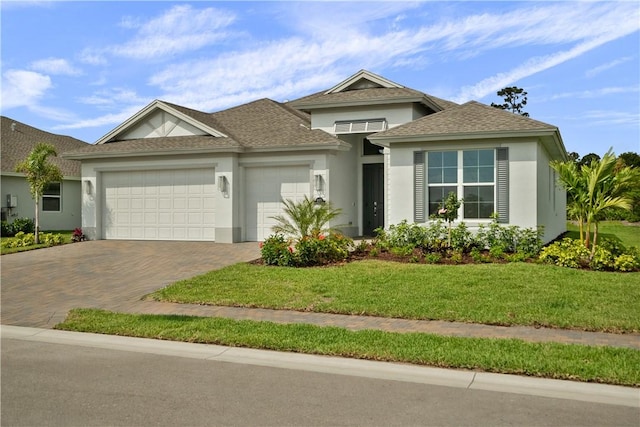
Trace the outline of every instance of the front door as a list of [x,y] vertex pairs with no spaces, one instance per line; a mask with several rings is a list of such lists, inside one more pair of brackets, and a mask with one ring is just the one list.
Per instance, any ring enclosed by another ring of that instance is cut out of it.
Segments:
[[366,236],[372,236],[375,229],[379,227],[384,227],[384,166],[381,162],[376,164],[363,164],[363,234]]

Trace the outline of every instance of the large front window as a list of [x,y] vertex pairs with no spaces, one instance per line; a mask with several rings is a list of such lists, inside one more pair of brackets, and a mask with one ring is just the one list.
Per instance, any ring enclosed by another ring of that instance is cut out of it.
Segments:
[[452,192],[456,194],[458,198],[464,199],[462,213],[462,219],[489,219],[495,211],[495,150],[481,150],[441,151],[428,152],[427,161],[428,209],[430,215],[436,214],[448,194]]

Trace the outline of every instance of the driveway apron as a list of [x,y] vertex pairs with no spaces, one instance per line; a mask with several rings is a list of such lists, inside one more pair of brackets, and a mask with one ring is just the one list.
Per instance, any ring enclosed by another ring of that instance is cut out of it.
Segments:
[[222,244],[207,242],[138,241],[98,240],[0,256],[1,280],[1,324],[49,328],[62,321],[70,309],[80,307],[126,311],[146,294],[179,280],[184,279],[239,262],[253,260],[260,256],[257,243]]

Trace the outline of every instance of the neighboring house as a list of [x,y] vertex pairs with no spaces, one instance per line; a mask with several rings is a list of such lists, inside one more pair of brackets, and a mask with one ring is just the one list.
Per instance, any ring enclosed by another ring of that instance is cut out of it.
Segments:
[[24,174],[16,172],[16,166],[26,158],[38,143],[51,143],[56,149],[58,156],[50,156],[49,161],[59,167],[63,176],[63,181],[50,184],[40,200],[41,213],[39,218],[40,230],[70,230],[81,226],[81,165],[79,161],[60,158],[60,154],[64,151],[77,150],[88,146],[87,143],[71,137],[49,133],[32,127],[6,117],[2,116],[0,126],[1,186],[1,205],[2,219],[11,222],[16,218],[35,218],[35,204]]
[[424,223],[449,190],[465,198],[460,218],[472,227],[489,222],[491,214],[498,211],[502,223],[530,227],[544,226],[546,242],[565,231],[565,192],[556,186],[549,160],[568,158],[557,127],[474,102],[460,105],[405,87],[363,70],[328,90],[285,103],[264,99],[210,114],[156,100],[89,147],[65,153],[63,157],[82,161],[83,199],[83,229],[92,239],[207,240],[220,242],[261,241],[271,234],[274,216],[281,213],[283,199],[299,200],[305,196],[329,201],[344,212],[337,222],[344,225],[343,230],[350,235],[371,235],[376,228],[406,221]]

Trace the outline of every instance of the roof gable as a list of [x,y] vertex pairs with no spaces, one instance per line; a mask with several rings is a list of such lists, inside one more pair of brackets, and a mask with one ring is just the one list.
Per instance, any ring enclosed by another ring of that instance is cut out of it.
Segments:
[[90,145],[78,139],[67,136],[50,133],[30,126],[3,116],[2,115],[0,125],[0,136],[1,170],[3,174],[11,174],[16,173],[16,167],[18,163],[24,160],[38,143],[51,143],[56,149],[58,156],[49,157],[52,164],[58,166],[64,176],[69,177],[79,177],[81,174],[81,167],[80,162],[64,159],[59,156],[66,151],[80,149]]
[[393,82],[383,77],[365,70],[360,70],[360,71],[323,93],[329,94],[353,90],[358,90],[376,88],[402,88],[405,87]]
[[158,100],[154,101],[97,141],[97,145],[118,141],[179,136],[198,136],[207,135],[215,137],[227,137],[224,133],[207,123],[208,114],[178,106]]

